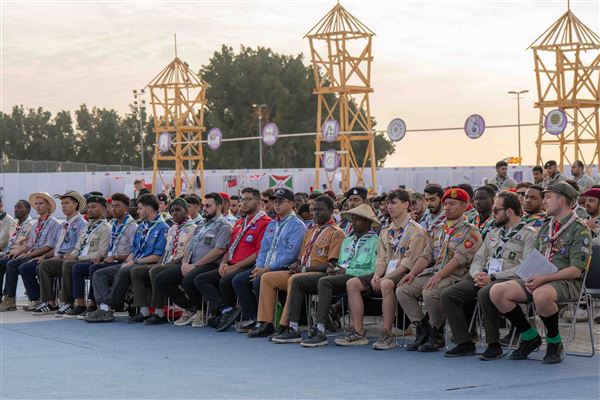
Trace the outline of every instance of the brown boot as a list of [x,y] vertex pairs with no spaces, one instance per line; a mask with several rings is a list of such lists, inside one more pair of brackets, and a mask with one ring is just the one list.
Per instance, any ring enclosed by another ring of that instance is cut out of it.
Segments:
[[0,304],[0,312],[9,311],[15,311],[17,310],[15,298],[13,297],[4,296],[2,301]]

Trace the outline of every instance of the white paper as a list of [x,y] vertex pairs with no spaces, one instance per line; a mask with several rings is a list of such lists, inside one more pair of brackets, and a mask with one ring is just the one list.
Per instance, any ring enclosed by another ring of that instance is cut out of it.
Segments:
[[558,271],[558,268],[548,260],[537,250],[533,249],[527,257],[521,263],[517,268],[515,272],[517,276],[525,280],[533,276],[547,275],[552,274]]
[[386,270],[385,275],[387,275],[397,269],[398,264],[398,260],[389,260]]

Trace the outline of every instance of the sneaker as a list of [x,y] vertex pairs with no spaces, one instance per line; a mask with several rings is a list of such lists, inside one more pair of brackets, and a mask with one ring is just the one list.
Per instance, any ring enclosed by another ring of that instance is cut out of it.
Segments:
[[433,352],[437,351],[445,346],[444,329],[444,325],[437,327],[430,327],[430,332],[428,340],[422,345],[418,347],[418,351],[423,352]]
[[[516,330],[513,326],[508,332],[500,341],[501,345],[506,346],[510,344],[512,338],[513,332]],[[514,340],[513,341],[513,346],[519,339],[519,334],[515,332]]]
[[315,327],[310,333],[308,337],[302,340],[300,344],[304,347],[317,347],[324,346],[328,344],[328,340],[325,332],[321,332]]
[[34,300],[36,301],[29,301],[27,305],[23,306],[22,309],[24,311],[30,312],[34,311],[37,307],[43,303],[39,300]]
[[416,327],[416,335],[414,343],[412,343],[406,346],[407,351],[417,351],[420,346],[426,343],[427,339],[429,338],[430,328],[428,321],[424,319],[422,321],[414,323]]
[[197,311],[192,322],[192,327],[195,328],[204,327],[208,325],[206,318],[202,311]]
[[369,341],[366,335],[366,331],[361,335],[352,327],[349,332],[342,338],[338,338],[334,341],[336,345],[343,346],[366,345],[370,342]]
[[72,310],[72,306],[70,304],[66,303],[61,306],[55,314],[54,316],[58,318],[62,318],[66,313],[71,311]]
[[546,353],[543,359],[543,364],[553,364],[561,362],[561,357],[563,350],[563,346],[562,342],[560,343],[547,343]]
[[542,338],[538,335],[533,339],[527,341],[523,340],[520,343],[518,348],[510,354],[509,358],[512,360],[523,360],[527,358],[529,354],[540,347],[542,343]]
[[42,303],[35,308],[32,313],[34,315],[45,315],[52,314],[56,313],[59,309],[60,308],[56,305],[51,305],[47,303]]
[[141,312],[137,312],[135,315],[128,317],[128,322],[131,323],[143,323],[146,319],[150,317],[150,315],[146,316],[144,316]]
[[277,331],[275,331],[267,337],[268,342],[269,341],[272,341],[273,338],[283,334],[288,328],[287,326],[281,325],[280,325]]
[[146,325],[157,325],[167,323],[168,321],[166,316],[160,316],[156,314],[151,314],[150,316],[144,319],[143,324]]
[[478,357],[482,360],[486,361],[499,359],[503,357],[503,353],[501,344],[497,343],[489,343],[487,349]]
[[0,312],[11,311],[16,311],[17,309],[15,297],[12,297],[4,296],[2,301],[0,304]]
[[217,326],[216,331],[219,332],[223,332],[228,330],[239,318],[241,314],[241,310],[237,308],[233,308],[233,309],[223,314],[221,317],[219,326]]
[[191,324],[196,318],[199,312],[194,313],[190,311],[186,310],[185,309],[183,313],[182,314],[174,323],[175,326],[183,326]]
[[240,326],[236,328],[236,332],[239,333],[247,333],[251,330],[257,325],[256,321],[252,320],[246,320],[241,322]]
[[113,314],[113,311],[109,310],[109,311],[98,309],[97,310],[90,313],[84,318],[85,321],[90,323],[103,322],[109,322],[114,320],[115,318]]
[[302,341],[302,337],[299,331],[288,327],[284,332],[272,338],[271,341],[275,343],[297,343]]
[[373,350],[388,350],[397,347],[397,344],[395,338],[389,332],[385,331],[382,334],[372,346]]
[[63,318],[69,319],[72,318],[76,318],[80,315],[84,314],[86,312],[87,308],[84,306],[79,306],[79,305],[74,307],[63,315]]
[[[582,309],[584,308],[577,307],[575,314],[575,321],[578,322],[586,322],[588,319],[588,313],[587,309]],[[565,311],[562,318],[568,322],[572,322],[573,318],[573,316],[572,309],[570,309]]]
[[473,342],[469,341],[469,342],[462,343],[457,345],[453,348],[445,352],[444,355],[446,357],[451,357],[474,356],[476,353],[476,347]]
[[82,320],[84,320],[87,315],[90,314],[98,309],[97,306],[87,306],[85,312],[77,316],[77,319]]
[[217,328],[220,324],[221,319],[222,317],[221,315],[218,315],[208,318],[207,323],[208,326],[212,328]]
[[250,338],[267,337],[272,334],[274,333],[275,329],[272,323],[266,323],[262,322],[264,323],[257,323],[255,327],[248,332],[247,336]]

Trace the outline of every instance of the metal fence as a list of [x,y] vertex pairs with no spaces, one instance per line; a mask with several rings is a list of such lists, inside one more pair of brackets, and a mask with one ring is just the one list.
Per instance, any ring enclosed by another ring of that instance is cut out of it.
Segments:
[[94,172],[117,171],[141,171],[142,168],[128,165],[108,165],[88,163],[69,162],[47,161],[20,160],[6,159],[0,159],[0,172],[7,173],[30,173],[53,172]]

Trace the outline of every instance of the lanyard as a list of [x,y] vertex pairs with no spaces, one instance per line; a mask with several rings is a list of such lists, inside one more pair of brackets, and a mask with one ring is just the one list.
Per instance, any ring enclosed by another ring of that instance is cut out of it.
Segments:
[[78,252],[78,256],[80,256],[85,248],[86,248],[90,239],[92,234],[98,229],[101,227],[102,223],[104,220],[101,219],[96,222],[92,225],[88,225],[88,229],[87,230],[83,241],[79,248]]
[[301,258],[301,267],[310,267],[310,255],[316,243],[320,237],[323,232],[329,227],[336,223],[332,218],[326,223],[322,225],[317,229],[315,229],[307,246]]
[[211,227],[215,222],[216,220],[214,217],[210,219],[205,219],[205,224],[199,228],[197,232],[196,231],[192,239],[188,248],[189,250],[189,257],[187,257],[187,262],[190,263],[193,255],[193,251],[197,243]]
[[257,221],[265,215],[265,212],[261,210],[251,219],[253,220],[248,221],[248,215],[243,220],[242,228],[240,232],[236,236],[234,241],[230,247],[228,252],[229,260],[231,260],[236,249],[245,233],[251,226],[255,225]]
[[295,217],[295,213],[292,213],[276,223],[276,228],[273,240],[270,247],[265,260],[265,265],[269,267],[276,257],[278,243],[282,232],[284,228],[291,219]]
[[458,230],[460,228],[466,223],[466,219],[463,215],[462,221],[461,219],[454,227],[450,228],[445,224],[443,231],[442,229],[440,236],[440,240],[443,234],[443,242],[441,246],[441,250],[435,265],[439,265],[441,270],[443,268],[444,264],[447,254],[450,242],[450,240]]
[[397,231],[398,235],[394,240],[394,235],[396,232],[393,228],[388,231],[390,236],[392,253],[396,256],[400,249],[399,245],[404,233],[406,232],[407,228],[410,223],[411,219],[409,217],[407,222],[403,227],[399,227]]
[[35,248],[40,238],[46,224],[49,219],[47,216],[46,220],[42,221],[40,217],[40,219],[38,219],[34,232],[35,236],[34,235],[34,240],[33,244]]
[[354,237],[352,245],[350,249],[350,253],[346,260],[340,264],[343,268],[347,268],[347,264],[354,258],[358,251],[359,247],[367,241],[371,237],[376,234],[374,231],[370,231],[365,234],[359,237],[355,232]]
[[146,226],[143,231],[141,243],[140,243],[138,252],[136,253],[135,257],[136,259],[140,252],[142,252],[142,254],[150,233],[155,226],[159,223],[164,221],[162,217],[159,214],[152,223],[151,226],[149,222],[146,221],[142,224],[146,224]]
[[512,238],[526,225],[526,221],[522,221],[508,232],[505,228],[502,228],[501,236],[499,241],[495,249],[493,258],[500,258],[504,248],[505,244]]
[[128,214],[126,214],[123,224],[119,225],[116,218],[112,221],[111,234],[111,241],[109,247],[109,254],[112,254],[116,246],[124,232],[127,226],[134,222],[133,218]]

